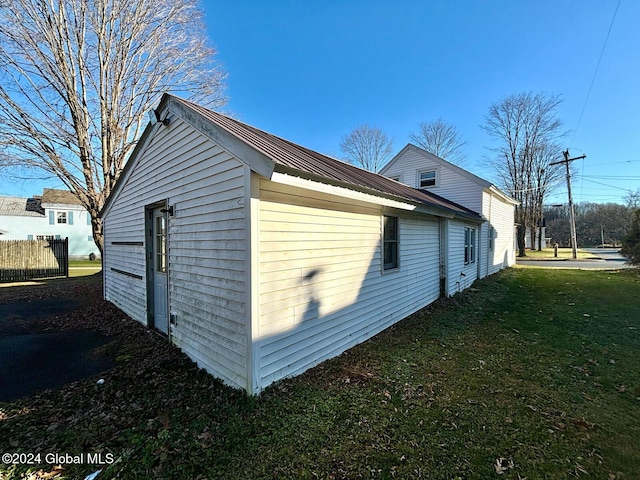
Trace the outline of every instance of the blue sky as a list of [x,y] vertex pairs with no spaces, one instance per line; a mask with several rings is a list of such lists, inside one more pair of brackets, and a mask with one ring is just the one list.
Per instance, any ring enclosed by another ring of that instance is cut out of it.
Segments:
[[[493,143],[480,126],[491,104],[508,95],[526,92],[558,94],[564,99],[558,113],[568,133],[563,143],[573,156],[588,155],[584,161],[575,161],[574,201],[620,202],[627,191],[640,189],[640,28],[640,1],[621,0],[613,23],[618,0],[385,1],[335,0],[312,1],[276,0],[202,1],[208,33],[228,74],[229,111],[245,122],[325,154],[340,158],[340,138],[361,123],[378,126],[394,139],[394,152],[400,151],[419,122],[442,119],[457,126],[465,141],[466,168],[492,181],[494,173],[483,164]],[[42,183],[11,185],[0,179],[0,194],[33,195],[41,190]],[[566,188],[563,184],[549,200],[550,204],[566,202]],[[596,75],[596,69],[610,28],[610,34]]]

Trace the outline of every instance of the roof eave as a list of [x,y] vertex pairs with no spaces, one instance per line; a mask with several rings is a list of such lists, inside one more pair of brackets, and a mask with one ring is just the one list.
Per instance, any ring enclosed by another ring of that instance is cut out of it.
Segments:
[[520,204],[522,202],[519,202],[503,192],[498,188],[494,185],[493,184],[485,190],[488,191],[488,192],[494,194],[502,199],[506,202],[516,206]]
[[[293,168],[277,165],[271,179],[275,182],[303,188],[308,188],[349,198],[378,203],[385,206],[411,211],[423,214],[447,218],[463,218],[480,224],[484,221],[479,215],[460,212],[448,208],[417,201],[352,184],[309,174]],[[327,188],[318,187],[325,184]]]

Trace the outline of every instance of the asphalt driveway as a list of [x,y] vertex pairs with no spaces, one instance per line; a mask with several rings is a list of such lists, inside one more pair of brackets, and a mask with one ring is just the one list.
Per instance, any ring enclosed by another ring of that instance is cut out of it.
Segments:
[[593,258],[574,260],[570,259],[554,260],[546,260],[522,259],[516,258],[517,265],[534,266],[549,268],[564,268],[587,269],[595,269],[610,270],[631,268],[635,268],[626,262],[626,258],[619,254],[619,249],[584,248],[580,249],[593,254]]
[[99,349],[109,341],[109,337],[95,331],[74,329],[66,330],[49,329],[46,322],[47,318],[57,317],[71,313],[84,307],[84,302],[67,298],[46,298],[0,304],[0,401],[10,401],[48,389],[54,389],[75,381],[84,379],[114,366],[114,361]]

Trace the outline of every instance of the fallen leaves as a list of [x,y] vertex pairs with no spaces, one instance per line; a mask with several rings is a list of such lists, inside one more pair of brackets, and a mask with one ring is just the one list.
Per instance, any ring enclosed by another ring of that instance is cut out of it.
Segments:
[[53,467],[51,471],[48,472],[42,469],[27,476],[25,480],[42,480],[53,479],[57,477],[61,476],[66,473],[66,469],[61,465],[58,465]]
[[511,458],[505,458],[501,457],[495,460],[494,466],[495,470],[498,475],[502,475],[508,470],[514,468],[515,464]]

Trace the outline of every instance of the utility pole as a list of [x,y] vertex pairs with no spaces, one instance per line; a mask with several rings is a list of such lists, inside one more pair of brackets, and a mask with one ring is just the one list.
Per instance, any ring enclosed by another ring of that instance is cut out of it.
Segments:
[[574,205],[573,204],[571,188],[570,162],[575,160],[587,158],[585,154],[579,157],[569,158],[569,151],[568,149],[562,153],[566,159],[549,164],[550,166],[560,164],[565,164],[566,168],[566,174],[568,194],[568,199],[570,218],[571,239],[572,253],[572,258],[577,260],[577,240]]

